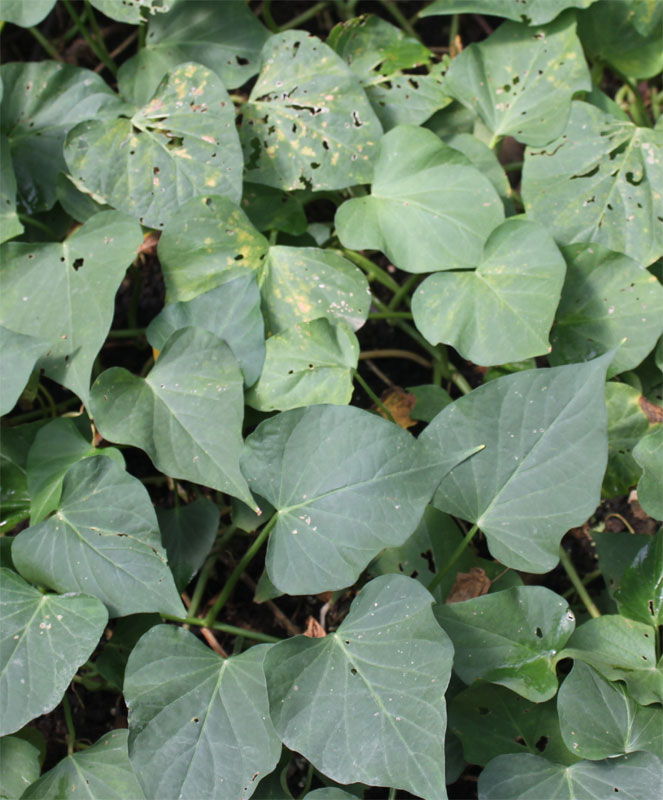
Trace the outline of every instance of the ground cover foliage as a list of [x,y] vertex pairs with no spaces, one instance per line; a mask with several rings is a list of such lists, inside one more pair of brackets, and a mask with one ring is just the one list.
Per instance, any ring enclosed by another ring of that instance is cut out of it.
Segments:
[[241,0],[0,0],[3,46],[1,117],[1,502],[0,796],[7,798],[301,799],[346,798],[650,798],[660,795],[663,753],[663,667],[659,626],[663,617],[663,369],[662,6],[654,0],[438,0],[426,2],[245,2]]

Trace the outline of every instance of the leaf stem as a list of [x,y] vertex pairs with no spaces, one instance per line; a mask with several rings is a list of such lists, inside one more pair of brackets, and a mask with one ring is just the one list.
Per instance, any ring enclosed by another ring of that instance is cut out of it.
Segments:
[[71,4],[70,0],[62,0],[62,1],[70,16],[76,25],[80,33],[87,42],[92,50],[99,60],[103,62],[105,66],[109,69],[114,76],[117,74],[117,68],[113,61],[110,59],[103,43],[98,44],[86,28],[81,19]]
[[407,298],[411,290],[416,284],[421,276],[417,274],[413,274],[408,277],[394,294],[388,304],[388,308],[396,310],[404,298]]
[[[8,423],[10,426],[18,425],[38,419],[44,415],[44,409],[39,409],[9,418]],[[62,411],[66,409],[80,404],[80,400],[77,398],[69,398],[69,399],[61,402],[55,405],[56,411]]]
[[632,79],[612,67],[612,70],[629,88],[634,97],[634,103],[629,109],[634,122],[641,127],[652,127],[650,118],[637,86]]
[[459,559],[465,550],[469,545],[472,539],[478,530],[478,525],[474,524],[457,547],[443,568],[438,571],[428,586],[428,591],[432,593],[435,588],[439,585],[443,577],[449,572]]
[[28,30],[40,45],[44,51],[54,59],[58,61],[62,61],[62,58],[56,49],[36,27],[29,27]]
[[204,623],[205,627],[212,627],[218,615],[230,597],[235,586],[239,579],[254,557],[261,548],[275,524],[278,518],[278,514],[276,512],[260,532],[254,541],[235,568],[223,588],[216,601],[206,616]]
[[199,607],[208,581],[214,569],[216,562],[216,556],[208,557],[200,571],[198,577],[191,599],[188,610],[189,617],[195,617]]
[[[597,569],[583,576],[582,581],[583,585],[586,586],[596,579],[602,575],[602,571],[599,569]],[[572,586],[560,595],[566,599],[573,594],[577,590]]]
[[66,692],[62,699],[62,704],[67,731],[67,749],[68,755],[72,755],[74,752],[74,748],[76,737],[75,728],[72,715],[71,708]]
[[125,329],[112,330],[108,332],[108,338],[133,338],[144,335],[146,331],[146,328],[129,328]]
[[59,238],[55,231],[49,226],[39,220],[35,219],[31,216],[18,213],[19,220],[24,224],[30,225],[49,235],[54,241],[58,241]]
[[30,510],[25,510],[16,512],[8,517],[7,519],[0,522],[0,538],[17,526],[17,525],[30,517]]
[[271,32],[276,34],[280,32],[280,28],[276,23],[272,15],[271,10],[271,0],[265,0],[263,4],[262,13],[265,23]]
[[382,402],[358,372],[357,370],[353,370],[354,377],[367,394],[373,401],[377,407],[381,409],[389,421],[396,423],[390,411]]
[[397,358],[410,360],[428,369],[433,369],[433,363],[418,354],[410,351],[399,349],[380,349],[378,350],[367,350],[361,352],[359,358],[362,359],[389,358]]
[[280,27],[280,32],[296,28],[303,23],[314,17],[329,4],[328,0],[321,0],[285,24]]
[[390,13],[393,18],[400,26],[404,30],[412,37],[421,42],[421,38],[412,25],[402,12],[394,0],[380,0],[381,5]]
[[591,617],[596,618],[600,617],[601,613],[590,597],[577,572],[567,552],[560,545],[559,554],[561,564],[566,572],[578,595],[582,601]]
[[[343,256],[365,271],[369,278],[377,281],[394,292],[398,292],[400,288],[399,284],[386,272],[365,256],[355,251],[343,248],[341,252]],[[384,310],[389,310],[386,306]]]
[[178,623],[210,628],[235,636],[243,636],[260,642],[271,643],[282,641],[278,637],[223,623],[217,623],[209,624],[203,619],[196,617],[185,617],[183,618],[172,615],[161,613],[160,616],[166,620]]

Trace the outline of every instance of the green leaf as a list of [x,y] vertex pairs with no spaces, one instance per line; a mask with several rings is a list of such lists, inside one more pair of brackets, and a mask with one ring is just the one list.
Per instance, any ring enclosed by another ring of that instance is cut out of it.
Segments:
[[589,56],[595,61],[606,62],[623,74],[637,78],[654,78],[663,68],[663,56],[660,39],[661,23],[661,8],[657,0],[639,0],[635,2],[616,2],[603,0],[578,17],[578,30]]
[[644,534],[632,534],[626,531],[615,533],[592,531],[592,537],[595,543],[599,561],[599,566],[608,591],[612,597],[615,588],[619,585],[626,569],[632,562],[638,553],[649,541],[649,536]]
[[7,518],[13,514],[29,511],[30,507],[30,499],[27,487],[27,458],[30,447],[40,428],[45,424],[45,419],[37,422],[12,428],[3,428],[0,440],[0,530],[7,524]]
[[318,639],[300,636],[274,645],[264,659],[271,714],[276,729],[286,746],[301,753],[325,775],[343,784],[354,781],[403,789],[431,800],[446,798],[443,742],[446,726],[446,710],[443,694],[450,678],[453,651],[451,643],[431,614],[432,597],[419,583],[403,576],[383,576],[368,583],[354,600],[350,612],[335,632]]
[[269,540],[266,562],[269,577],[277,588],[292,595],[316,593],[344,588],[354,583],[368,563],[385,547],[401,545],[415,529],[442,474],[472,453],[477,448],[446,448],[444,454],[426,452],[414,438],[403,429],[378,416],[354,407],[326,405],[318,405],[281,413],[265,421],[247,438],[241,460],[241,467],[253,491],[268,500],[277,510],[277,519]]
[[449,727],[462,741],[465,758],[471,763],[485,766],[491,759],[500,754],[529,752],[535,755],[542,753],[553,762],[569,764],[577,760],[564,744],[554,701],[533,703],[504,687],[478,682],[454,697],[449,707]]
[[13,238],[23,232],[24,228],[20,221],[16,211],[16,201],[17,185],[11,159],[9,140],[5,134],[0,134],[0,243]]
[[507,201],[511,196],[511,188],[506,174],[495,152],[474,135],[461,132],[442,137],[447,144],[464,154],[479,171],[490,180],[503,201]]
[[46,352],[49,346],[48,342],[34,336],[25,335],[0,326],[0,348],[2,352],[2,379],[0,383],[0,415],[4,415],[13,409],[21,395],[28,381],[37,362]]
[[325,317],[288,328],[267,340],[265,363],[259,380],[246,396],[246,403],[261,411],[284,410],[321,403],[345,405],[350,402],[353,391],[353,372],[357,366],[359,354],[359,344],[355,335],[349,327],[340,321],[333,325]]
[[663,529],[660,529],[638,553],[633,561],[626,569],[614,594],[621,614],[631,619],[651,625],[656,629],[663,624]]
[[663,159],[660,137],[650,129],[637,127],[631,123],[616,119],[585,103],[573,101],[568,125],[562,135],[540,150],[528,148],[525,153],[522,181],[522,192],[527,214],[545,224],[559,243],[566,245],[577,242],[597,242],[612,250],[627,255],[646,267],[663,254],[663,227],[658,218],[663,217],[663,202],[656,186]]
[[625,255],[613,252],[598,244],[576,244],[563,249],[568,269],[551,339],[553,347],[550,357],[551,364],[571,363],[590,359],[621,344],[607,372],[610,377],[638,366],[655,345],[663,330],[663,288],[655,276]]
[[469,461],[456,467],[442,481],[432,502],[439,509],[476,524],[485,533],[490,553],[507,567],[540,573],[553,569],[558,560],[558,549],[561,538],[567,530],[584,522],[598,505],[607,456],[606,415],[604,397],[605,374],[611,355],[607,355],[586,364],[525,371],[490,381],[447,407],[426,428],[420,439],[434,447],[454,450],[471,441],[486,443],[486,448]]
[[17,534],[12,547],[12,556],[17,569],[27,579],[37,584],[44,584],[62,592],[84,591],[102,600],[112,617],[147,611],[159,611],[181,616],[183,611],[161,544],[156,516],[147,492],[141,483],[108,458],[96,457],[74,464],[65,475],[61,499],[56,515]]
[[169,510],[157,507],[156,512],[163,544],[166,550],[169,565],[179,592],[183,591],[200,568],[211,549],[218,531],[220,514],[217,505],[202,497],[187,505],[178,505]]
[[608,421],[608,464],[603,481],[602,494],[606,497],[614,497],[628,494],[629,489],[636,484],[641,474],[641,470],[631,452],[644,435],[648,433],[652,426],[641,405],[642,395],[634,388],[628,384],[609,381],[606,386],[606,402]]
[[580,41],[576,34],[576,20],[573,12],[567,12],[545,26],[534,30],[526,25],[508,21],[487,39],[466,48],[453,60],[446,74],[444,86],[447,93],[476,112],[495,137],[512,136],[518,141],[535,146],[543,146],[563,133],[567,122],[574,93],[591,89],[590,77]]
[[[269,35],[250,8],[241,2],[210,3],[205,0],[181,0],[172,4],[168,14],[157,14],[150,18],[145,44],[136,57],[125,63],[120,70],[120,75],[127,83],[131,77],[144,83],[149,94],[154,92],[162,76],[181,63],[191,61],[198,62],[216,73],[228,88],[238,88],[257,73],[261,48]],[[145,76],[145,68],[151,68],[151,75]]]
[[0,19],[7,22],[27,28],[38,24],[48,15],[55,4],[56,0],[31,0],[30,4],[22,0],[0,0]]
[[663,479],[661,471],[661,454],[663,450],[663,426],[658,426],[653,432],[642,438],[633,450],[633,456],[644,472],[638,483],[638,499],[643,509],[651,516],[659,520],[663,520]]
[[303,205],[296,196],[275,188],[259,184],[244,183],[241,205],[253,225],[260,231],[279,230],[296,236],[305,233],[307,226],[307,220]]
[[119,450],[109,447],[97,449],[80,432],[72,419],[58,418],[47,423],[37,434],[28,454],[27,465],[27,473],[28,489],[31,500],[30,515],[31,524],[37,524],[57,508],[61,497],[63,479],[70,467],[83,459],[98,455],[106,456],[117,462],[122,469],[125,465],[124,458]]
[[59,203],[67,214],[77,221],[83,223],[100,211],[109,210],[110,206],[96,201],[92,195],[82,191],[76,186],[72,177],[63,173],[59,173],[57,178],[56,187],[56,195]]
[[345,791],[337,787],[323,787],[308,793],[303,800],[356,800],[357,796]]
[[101,121],[115,115],[120,104],[119,100],[100,76],[89,70],[53,61],[31,62],[15,62],[2,65],[0,75],[5,88],[0,107],[0,130],[8,136],[20,203],[29,213],[50,209],[56,201],[56,179],[59,172],[66,170],[62,149],[67,132],[80,122],[94,117]]
[[594,0],[436,0],[420,12],[419,16],[423,18],[434,15],[470,13],[489,14],[532,25],[540,25],[551,21],[566,8],[587,8]]
[[[0,762],[3,766],[3,771],[0,777],[0,797],[10,800],[19,800],[26,788],[39,777],[40,770],[39,755],[39,750],[29,742],[16,736],[0,737]],[[4,10],[0,4],[0,14]]]
[[512,218],[499,225],[490,235],[484,247],[483,256],[474,272],[442,272],[429,276],[414,292],[412,307],[416,326],[432,344],[443,343],[453,345],[464,358],[481,365],[499,364],[545,354],[550,350],[548,339],[564,280],[565,263],[551,236],[542,225],[522,219]]
[[339,56],[316,37],[301,31],[288,31],[271,37],[262,50],[262,70],[247,102],[242,107],[243,119],[241,135],[245,156],[248,180],[287,190],[309,188],[314,190],[343,188],[370,181],[375,147],[383,130],[357,79]]
[[98,429],[106,440],[141,447],[150,457],[157,469],[168,475],[201,484],[236,496],[254,507],[254,502],[239,469],[239,453],[242,445],[241,430],[243,415],[243,380],[238,364],[228,346],[212,333],[195,327],[177,330],[166,343],[156,364],[144,379],[121,368],[111,368],[100,375],[91,390],[91,411]]
[[223,283],[225,272],[241,267],[256,273],[261,290],[265,320],[271,333],[276,333],[295,324],[323,317],[333,322],[341,318],[355,331],[366,322],[370,304],[370,291],[364,274],[336,251],[309,247],[272,246],[253,226],[244,212],[226,198],[213,196],[191,199],[162,234],[158,250],[166,284],[167,298],[171,301],[186,301]]
[[260,375],[265,357],[264,324],[260,309],[260,296],[255,275],[247,272],[226,271],[220,275],[220,283],[216,288],[195,297],[188,302],[169,303],[151,322],[146,332],[147,339],[154,349],[161,351],[172,334],[183,327],[196,326],[212,333],[227,343],[240,366],[247,386],[253,385]]
[[642,705],[663,702],[663,669],[656,662],[654,634],[650,625],[627,619],[619,615],[604,615],[598,618],[591,619],[579,626],[569,641],[568,646],[558,658],[568,657],[581,660],[595,668],[606,678],[612,681],[621,680],[625,682],[633,698]]
[[161,13],[168,11],[174,0],[122,0],[119,2],[116,0],[90,0],[91,4],[109,18],[125,23],[136,24],[143,22],[143,13],[153,15],[158,12]]
[[425,384],[420,386],[408,387],[407,391],[416,397],[416,402],[414,408],[409,412],[412,419],[426,422],[430,422],[441,410],[452,402],[452,400],[448,393],[441,387],[434,384]]
[[261,776],[272,771],[278,762],[281,746],[270,721],[263,666],[267,645],[254,646],[240,655],[222,659],[185,629],[162,625],[153,628],[141,638],[130,656],[125,677],[124,692],[129,711],[129,751],[132,764],[147,797],[169,800],[182,797],[219,799],[251,797]]
[[94,745],[64,758],[28,788],[22,796],[26,800],[89,800],[89,798],[103,798],[103,800],[142,800],[144,795],[134,773],[128,758],[127,748],[128,730],[114,730],[101,737]]
[[418,125],[426,121],[437,111],[449,105],[453,101],[446,93],[441,65],[437,65],[428,75],[410,75],[406,74],[393,76],[386,82],[366,86],[366,94],[385,131],[392,129],[396,126],[405,124]]
[[466,684],[479,679],[505,686],[533,702],[542,702],[554,696],[558,685],[555,667],[558,652],[564,647],[575,626],[575,618],[565,600],[545,587],[535,586],[521,586],[460,602],[436,606],[435,613],[438,620],[453,641],[455,650],[454,670]]
[[0,246],[0,260],[3,264],[3,289],[0,299],[0,319],[3,325],[13,331],[45,340],[49,345],[49,351],[37,363],[48,377],[72,390],[87,404],[89,397],[90,376],[94,360],[105,340],[113,318],[115,295],[127,268],[135,257],[142,238],[139,224],[117,212],[99,212],[62,243],[28,243],[10,242]]
[[335,221],[340,240],[346,247],[354,249],[381,249],[397,267],[410,272],[421,272],[473,268],[480,260],[484,244],[490,233],[504,218],[502,203],[489,180],[479,173],[465,156],[442,142],[435,134],[425,129],[407,125],[397,127],[384,136],[380,144],[370,195],[347,200],[337,211]]
[[154,613],[143,613],[125,616],[115,623],[111,639],[105,642],[102,652],[94,661],[94,665],[102,677],[122,692],[126,665],[130,654],[139,639],[151,628],[162,623],[161,615]]
[[557,699],[557,705],[562,735],[569,749],[582,758],[598,760],[636,751],[649,751],[661,758],[663,754],[663,710],[657,706],[643,707],[634,701],[620,682],[608,682],[589,666],[578,660],[562,684]]
[[491,761],[479,776],[479,800],[532,800],[544,797],[559,800],[605,800],[616,792],[630,800],[641,800],[656,796],[660,783],[661,762],[652,754],[642,752],[600,762],[582,761],[567,767],[560,764],[553,764],[544,758],[532,754],[501,755]]
[[4,622],[0,647],[0,735],[18,731],[33,718],[50,712],[58,703],[78,668],[89,658],[105,628],[108,616],[103,604],[95,598],[84,595],[63,595],[43,594],[27,583],[13,571],[4,568],[0,572],[0,605]]
[[94,119],[80,124],[68,134],[64,152],[71,173],[78,182],[105,202],[137,218],[143,225],[154,228],[163,228],[167,220],[175,216],[184,202],[204,189],[226,195],[237,203],[241,197],[242,161],[233,105],[223,84],[216,74],[198,64],[188,63],[173,68],[160,84],[150,102],[135,110],[130,119],[123,117],[104,122]]

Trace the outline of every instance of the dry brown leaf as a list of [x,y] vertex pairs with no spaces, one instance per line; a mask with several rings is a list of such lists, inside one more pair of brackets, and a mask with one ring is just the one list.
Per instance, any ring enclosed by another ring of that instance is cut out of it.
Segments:
[[472,567],[468,573],[459,572],[446,601],[447,604],[468,600],[488,593],[491,585],[491,581],[488,577],[484,569],[479,567]]
[[643,413],[652,424],[663,423],[663,408],[652,403],[643,396],[640,396],[639,400],[639,404]]
[[158,243],[161,235],[160,230],[155,232],[151,232],[145,235],[144,239],[138,249],[138,253],[152,256],[156,255]]
[[[390,412],[395,422],[400,426],[406,429],[416,425],[416,421],[411,419],[410,414],[416,402],[416,396],[403,390],[402,388],[394,386],[383,393],[380,399],[384,405]],[[381,408],[377,408],[377,412],[386,419],[386,415]]]
[[325,630],[313,616],[309,616],[306,623],[306,627],[302,635],[312,638],[324,638],[326,634]]

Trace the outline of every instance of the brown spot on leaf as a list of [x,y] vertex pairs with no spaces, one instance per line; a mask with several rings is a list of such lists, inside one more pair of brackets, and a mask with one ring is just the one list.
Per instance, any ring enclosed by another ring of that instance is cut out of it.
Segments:
[[640,396],[638,401],[642,411],[649,421],[649,422],[654,424],[659,423],[663,423],[663,408],[652,403],[643,396]]
[[463,601],[484,595],[490,590],[491,582],[483,568],[477,567],[472,567],[468,573],[459,572],[446,601],[447,604]]

